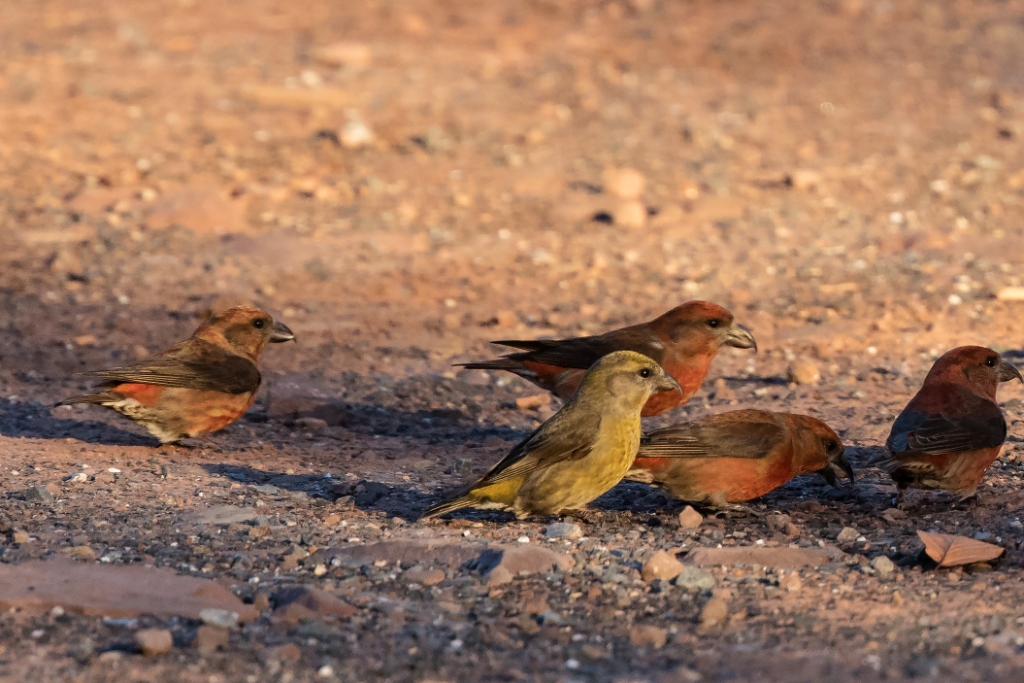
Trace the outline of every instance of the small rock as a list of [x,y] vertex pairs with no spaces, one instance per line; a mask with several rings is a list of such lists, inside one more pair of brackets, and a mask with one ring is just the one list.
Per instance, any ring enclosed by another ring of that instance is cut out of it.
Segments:
[[323,521],[323,526],[330,527],[338,525],[342,520],[341,516],[335,513],[332,513],[326,517]]
[[774,531],[779,531],[785,533],[792,521],[790,516],[782,513],[772,513],[766,517],[767,526]]
[[344,66],[362,68],[369,66],[372,60],[372,52],[370,47],[362,43],[343,41],[321,47],[314,52],[315,59],[324,65],[339,67]]
[[23,492],[23,496],[26,501],[49,503],[54,501],[55,497],[45,486],[34,486],[27,489]]
[[796,360],[788,367],[788,377],[791,382],[800,385],[816,385],[821,379],[820,372],[816,364],[807,360]]
[[355,112],[350,112],[349,117],[349,121],[344,125],[339,133],[339,140],[342,145],[349,149],[356,149],[368,146],[374,143],[376,137],[369,125],[365,122]]
[[648,216],[646,206],[638,200],[622,201],[616,208],[613,213],[613,220],[616,225],[631,229],[639,229],[644,227],[647,222]]
[[701,570],[697,567],[692,565],[686,564],[681,571],[675,578],[673,582],[676,586],[685,590],[708,590],[714,588],[716,582],[714,577],[710,574]]
[[148,628],[136,632],[135,637],[135,642],[143,655],[150,657],[163,655],[171,651],[173,647],[173,637],[169,630],[157,628]]
[[790,182],[794,188],[801,190],[809,190],[817,186],[820,181],[820,173],[809,169],[796,169],[789,176]]
[[679,513],[679,521],[681,529],[696,529],[703,523],[703,516],[692,507],[688,505]]
[[116,650],[110,650],[99,654],[97,661],[101,664],[110,666],[116,664],[122,660],[124,656],[123,652]]
[[723,622],[728,615],[728,603],[726,599],[719,596],[711,598],[704,606],[701,611],[699,617],[699,621],[703,627],[709,627],[717,625]]
[[316,417],[301,417],[294,420],[293,424],[296,429],[304,430],[314,432],[320,429],[328,426],[327,421]]
[[889,558],[883,555],[880,555],[872,560],[871,565],[878,573],[880,576],[885,577],[891,575],[895,570],[895,565]]
[[194,644],[199,651],[204,654],[210,654],[227,646],[229,641],[229,631],[225,628],[208,624],[204,624],[198,628]]
[[654,554],[643,563],[641,570],[641,576],[643,580],[648,582],[658,579],[665,581],[671,580],[679,575],[684,570],[684,566],[673,554],[663,550]]
[[646,186],[646,179],[642,173],[632,168],[607,168],[603,173],[604,191],[609,194],[624,200],[635,200],[642,196]]
[[699,566],[715,566],[741,564],[763,567],[788,568],[817,567],[830,561],[835,551],[828,551],[824,549],[752,546],[739,546],[737,547],[709,548],[705,547],[696,548],[687,555],[687,562]]
[[583,534],[581,527],[574,523],[556,522],[547,526],[545,530],[545,535],[550,538],[562,538],[572,540],[581,538]]
[[855,529],[851,527],[844,527],[839,533],[836,538],[837,542],[842,543],[851,543],[856,541],[860,537],[860,533]]
[[30,541],[30,537],[28,533],[24,531],[15,531],[12,536],[13,542],[19,544],[27,543]]
[[304,621],[326,617],[346,619],[358,614],[359,610],[348,603],[318,589],[306,586],[296,586],[278,591],[274,596],[274,602],[277,606],[272,617],[275,622],[287,625],[295,625]]
[[1024,287],[1016,286],[1006,286],[999,290],[996,296],[997,300],[1010,301],[1024,301]]
[[445,572],[437,568],[426,568],[419,566],[415,566],[407,571],[402,575],[408,583],[416,583],[425,586],[432,586],[438,584],[446,578]]
[[196,511],[184,516],[183,521],[189,524],[200,524],[229,525],[233,523],[240,523],[253,520],[259,515],[254,508],[226,505],[220,505]]
[[572,557],[530,544],[524,544],[512,547],[485,549],[472,564],[471,568],[475,568],[488,578],[488,584],[492,586],[510,582],[515,577],[522,574],[544,573],[558,570],[567,571],[571,570],[575,563]]
[[260,612],[264,612],[270,609],[270,601],[268,595],[261,593],[256,595],[253,601],[253,607]]
[[892,595],[892,603],[894,607],[899,608],[903,607],[905,605],[905,601],[901,594],[897,591],[894,591]]
[[779,580],[779,585],[782,589],[792,593],[799,592],[802,588],[802,581],[799,575],[795,572],[788,572]]
[[229,610],[218,608],[205,608],[199,611],[200,620],[205,624],[227,629],[233,628],[238,624],[239,614]]
[[268,664],[272,662],[282,663],[298,661],[301,657],[301,650],[295,643],[287,643],[286,644],[270,647],[263,650],[258,655],[260,660]]
[[3,515],[0,515],[0,534],[5,534],[10,532],[12,528],[11,520],[7,517]]
[[703,680],[704,676],[695,670],[685,666],[681,666],[663,676],[659,679],[659,683],[697,683]]
[[550,394],[545,393],[539,394],[522,397],[516,399],[515,404],[516,408],[520,410],[531,410],[539,408],[548,404],[551,400]]
[[667,641],[667,629],[652,625],[634,625],[630,632],[630,643],[635,647],[641,647],[650,646],[656,649],[663,647]]

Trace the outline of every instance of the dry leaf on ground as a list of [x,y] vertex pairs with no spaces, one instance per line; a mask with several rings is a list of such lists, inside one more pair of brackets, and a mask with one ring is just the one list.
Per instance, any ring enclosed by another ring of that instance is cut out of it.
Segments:
[[1005,552],[1004,548],[992,544],[961,536],[920,531],[916,532],[925,545],[925,550],[928,556],[937,563],[939,567],[950,567],[994,560],[1000,557]]

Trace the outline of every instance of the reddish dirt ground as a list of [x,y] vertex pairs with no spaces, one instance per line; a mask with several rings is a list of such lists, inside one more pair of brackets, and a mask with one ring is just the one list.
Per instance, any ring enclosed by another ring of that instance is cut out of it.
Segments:
[[[147,616],[133,622],[15,608],[0,615],[0,679],[49,681],[487,681],[632,682],[874,680],[1017,681],[1024,659],[1022,388],[1001,387],[1011,435],[974,508],[955,508],[944,494],[917,493],[906,513],[890,509],[891,481],[864,463],[940,352],[969,342],[991,346],[1018,363],[1024,358],[1021,277],[1024,206],[1024,2],[729,1],[282,2],[7,1],[0,15],[0,562],[71,556],[82,563],[154,565],[218,581],[264,611],[212,652],[196,647],[199,620]],[[817,478],[799,479],[741,510],[709,515],[696,531],[679,527],[681,504],[641,484],[623,484],[597,502],[578,539],[546,538],[547,519],[516,522],[500,514],[468,513],[422,525],[414,519],[443,492],[482,472],[557,407],[516,408],[516,400],[540,393],[518,378],[452,367],[497,353],[487,340],[589,334],[644,320],[693,297],[726,305],[758,337],[760,353],[726,349],[696,398],[648,427],[744,406],[804,412],[828,421],[843,438],[859,478],[855,491],[833,491]],[[129,422],[96,407],[49,407],[89,384],[74,373],[143,358],[188,335],[207,310],[253,301],[293,328],[300,341],[266,351],[261,399],[247,417],[193,448],[160,447]],[[574,567],[495,584],[459,560],[329,559],[379,541],[512,544],[523,539],[573,557]],[[656,551],[755,545],[828,549],[834,560],[796,573],[745,565],[704,568],[702,586],[643,581],[639,568]],[[1008,549],[995,563],[941,571],[922,557],[918,529],[982,537]],[[282,588],[314,585],[356,607],[356,616],[289,621],[275,616]],[[175,646],[162,658],[137,655],[133,634],[144,626],[169,629]],[[252,520],[217,526],[189,515],[225,503],[255,510]],[[786,381],[794,362],[821,375],[817,384]],[[892,573],[873,568],[880,555],[896,563]],[[48,484],[53,498],[25,495]]]

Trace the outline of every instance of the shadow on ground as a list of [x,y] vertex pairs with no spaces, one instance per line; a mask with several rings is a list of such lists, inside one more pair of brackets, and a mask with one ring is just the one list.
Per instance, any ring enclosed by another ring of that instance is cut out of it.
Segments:
[[73,410],[67,412],[68,418],[56,417],[67,408],[55,408],[34,402],[0,401],[0,435],[7,437],[15,437],[50,439],[74,439],[89,443],[123,446],[159,446],[158,440],[147,435],[130,432],[102,422],[79,418],[80,413]]

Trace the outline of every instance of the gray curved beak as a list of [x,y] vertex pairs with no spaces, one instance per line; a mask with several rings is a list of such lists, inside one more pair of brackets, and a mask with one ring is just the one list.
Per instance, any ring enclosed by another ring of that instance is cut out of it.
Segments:
[[1004,360],[1001,363],[998,370],[998,378],[1000,382],[1009,381],[1015,379],[1024,383],[1024,378],[1019,370],[1012,364]]
[[730,328],[723,342],[725,345],[743,349],[748,349],[752,348],[756,353],[757,349],[757,343],[752,333],[745,326],[737,324],[733,324]]
[[842,475],[849,479],[851,487],[855,485],[855,477],[853,469],[848,460],[844,452],[831,459],[830,463],[825,467],[815,472],[821,476],[834,488],[839,488],[839,476]]
[[271,330],[269,338],[269,343],[280,343],[295,340],[295,335],[287,326],[280,322],[275,322]]
[[682,390],[678,382],[672,377],[666,374],[659,379],[659,380],[655,387],[658,392],[665,391],[676,391],[682,394]]

